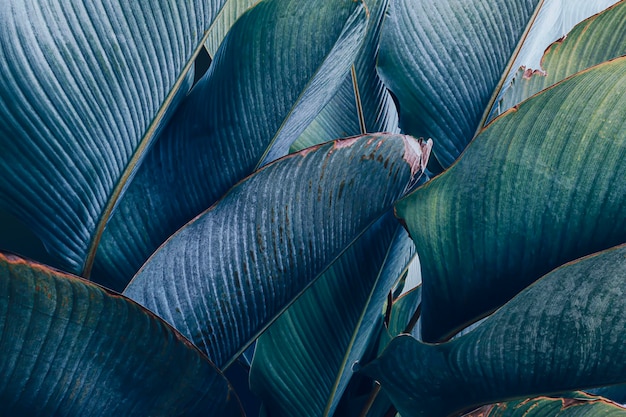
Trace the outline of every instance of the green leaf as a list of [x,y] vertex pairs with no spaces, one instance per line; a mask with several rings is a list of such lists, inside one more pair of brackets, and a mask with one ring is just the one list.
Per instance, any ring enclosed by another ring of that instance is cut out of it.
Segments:
[[[303,3],[296,0],[263,2],[240,18],[231,30],[208,72],[194,88],[150,153],[107,226],[98,255],[94,278],[117,288],[124,286],[153,252],[173,233],[220,198],[236,183],[254,171],[268,157],[282,156],[293,141],[323,107],[339,86],[342,74],[347,71],[356,54],[366,26],[366,14],[362,3],[342,0]],[[104,281],[115,277],[115,282]]]
[[68,4],[59,0],[45,2],[17,0],[6,2],[0,15],[0,74],[0,177],[5,179],[0,185],[0,205],[24,222],[39,236],[61,267],[74,273],[88,275],[101,233],[114,205],[159,128],[179,100],[186,93],[192,79],[189,69],[207,28],[220,7],[220,1],[202,2],[189,0],[177,2],[169,7],[150,7],[143,3],[112,3],[105,1],[93,1]]
[[504,303],[525,286],[557,266],[579,257],[626,241],[626,80],[626,58],[619,58],[578,74],[529,100],[495,120],[470,145],[460,160],[447,171],[396,204],[396,212],[406,223],[420,255],[423,279],[422,337],[427,341],[441,340],[472,320],[481,317]]
[[428,148],[429,144],[420,143],[402,135],[372,135],[324,144],[284,158],[260,170],[230,190],[222,200],[176,233],[149,259],[126,289],[125,293],[163,317],[203,349],[218,366],[227,365],[300,293],[308,286],[362,233],[401,195],[424,165],[421,147]]
[[259,0],[226,0],[220,12],[216,17],[208,31],[205,46],[211,58],[215,57],[217,51],[227,33],[240,16],[255,5],[261,1]]
[[403,132],[418,137],[431,137],[434,141],[434,152],[437,159],[444,168],[450,165],[459,155],[482,124],[481,120],[509,62],[532,17],[539,0],[509,1],[505,0],[435,1],[398,0],[391,3],[389,15],[383,28],[378,66],[383,81],[398,99],[400,110],[400,126]]
[[414,322],[416,318],[416,314],[419,314],[419,307],[421,303],[421,291],[422,287],[418,286],[404,294],[394,301],[392,307],[388,327],[387,325],[388,333],[392,338],[402,333],[409,333],[414,334],[416,328],[418,328],[417,323]]
[[463,417],[583,417],[587,416],[592,417],[600,416],[617,417],[626,416],[626,409],[614,403],[602,398],[588,396],[579,398],[559,398],[541,397],[514,401],[485,406]]
[[504,93],[499,104],[502,111],[510,108],[536,93],[580,71],[609,60],[626,54],[626,31],[622,29],[626,18],[626,1],[622,1],[611,8],[580,23],[564,38],[551,45],[546,51],[542,59],[542,70],[522,69],[518,70],[513,83]]
[[392,214],[388,213],[365,233],[290,307],[258,338],[250,376],[251,388],[262,398],[270,416],[326,416],[333,415],[341,397],[365,352],[373,333],[377,330],[383,306],[392,287],[415,254],[413,244]]
[[0,401],[3,415],[38,416],[204,416],[207,412],[216,415],[241,415],[240,406],[226,379],[214,365],[188,341],[160,319],[130,300],[81,279],[23,259],[16,256],[0,253],[0,388]]
[[626,277],[626,246],[620,246],[568,264],[553,271],[523,291],[472,331],[450,342],[432,345],[421,343],[409,336],[398,336],[379,358],[367,366],[364,371],[380,382],[398,410],[404,417],[417,416],[447,415],[483,404],[553,392],[559,392],[626,382],[626,365],[622,359],[626,353],[626,295],[623,284]]
[[[319,144],[332,139],[357,135],[368,132],[387,132],[398,133],[398,117],[396,108],[391,96],[377,74],[375,66],[384,16],[390,0],[369,0],[367,4],[370,16],[366,35],[361,48],[354,64],[354,73],[346,73],[346,77],[341,87],[333,98],[294,143],[291,149],[295,151]],[[356,105],[355,84],[360,103],[360,110]],[[364,132],[360,122],[364,124]]]

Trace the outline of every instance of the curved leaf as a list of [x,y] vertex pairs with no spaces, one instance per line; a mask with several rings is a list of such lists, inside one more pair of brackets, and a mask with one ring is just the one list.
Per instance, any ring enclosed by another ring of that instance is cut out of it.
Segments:
[[453,162],[473,137],[480,125],[487,106],[534,12],[539,0],[475,0],[459,2],[455,0],[435,1],[398,0],[393,2],[383,28],[378,65],[382,80],[398,99],[400,110],[400,126],[403,132],[418,137],[431,137],[434,141],[434,154],[441,165],[445,168]]
[[422,335],[425,341],[439,340],[451,334],[456,329],[503,304],[522,288],[560,264],[626,241],[626,89],[626,58],[620,58],[579,74],[538,95],[497,119],[478,136],[454,166],[395,205],[397,214],[404,219],[415,242],[422,264],[423,288]]
[[602,13],[594,16],[577,25],[566,37],[551,45],[546,51],[542,59],[541,71],[520,69],[516,74],[513,84],[506,90],[501,99],[500,108],[503,112],[536,93],[580,71],[609,60],[626,54],[626,32],[623,27],[626,20],[626,0],[621,2]]
[[[300,150],[335,138],[352,136],[364,133],[381,132],[398,133],[398,116],[396,107],[389,93],[377,74],[375,66],[378,53],[380,37],[384,16],[390,0],[369,0],[367,4],[370,16],[366,35],[361,48],[354,64],[354,73],[347,75],[341,87],[333,98],[300,136],[292,146],[292,150]],[[357,107],[355,99],[355,84],[361,106]],[[366,129],[362,130],[361,121]]]
[[583,417],[587,416],[591,417],[595,417],[599,415],[610,417],[619,417],[626,416],[626,409],[616,404],[601,398],[595,397],[583,397],[581,398],[559,398],[541,397],[496,404],[482,407],[475,411],[464,416],[465,417]]
[[256,5],[261,0],[226,0],[222,8],[216,17],[208,31],[205,46],[209,54],[212,59],[216,54],[218,49],[230,29],[239,17],[249,9]]
[[333,260],[401,195],[424,164],[420,145],[411,138],[398,135],[374,135],[333,142],[286,157],[257,172],[230,190],[228,194],[214,206],[173,235],[148,261],[130,283],[124,293],[163,317],[205,350],[211,359],[221,366],[226,365],[284,309],[291,301],[318,277]]
[[366,373],[381,382],[383,388],[403,416],[420,416],[447,415],[483,404],[553,392],[559,392],[626,382],[626,365],[622,359],[626,353],[626,295],[623,284],[626,277],[626,246],[620,246],[558,268],[520,293],[471,332],[450,342],[434,345],[424,344],[407,335],[397,337],[379,358],[363,369]]
[[370,228],[288,309],[258,339],[250,376],[251,387],[263,400],[270,416],[323,416],[333,415],[341,397],[360,361],[377,326],[387,295],[414,255],[414,245],[390,212]]
[[[544,52],[552,43],[569,35],[568,33],[580,22],[598,13],[616,3],[616,0],[596,0],[592,1],[582,0],[542,0],[538,13],[520,48],[519,52],[509,67],[509,71],[503,83],[503,87],[499,92],[489,116],[488,121],[492,119],[514,105],[518,104],[521,100],[508,106],[502,106],[500,102],[512,84],[516,84],[526,69],[527,72],[541,71]],[[590,64],[578,70],[590,67]]]
[[356,53],[366,25],[366,15],[362,3],[337,0],[304,3],[296,0],[263,2],[240,18],[230,32],[208,72],[194,88],[148,156],[108,225],[98,255],[95,278],[99,281],[117,276],[117,282],[109,283],[117,288],[125,285],[155,249],[179,228],[215,202],[237,182],[251,173],[269,153],[276,156],[276,146],[287,149],[290,144],[319,111],[341,82],[339,75],[347,71]]
[[0,177],[6,179],[0,185],[0,205],[21,219],[44,241],[48,249],[63,268],[74,273],[88,275],[102,229],[115,203],[162,122],[180,97],[184,96],[191,80],[188,69],[220,2],[181,1],[167,7],[149,7],[143,3],[111,3],[103,0],[71,4],[57,0],[43,2],[16,0],[5,2],[0,14],[0,123]]
[[240,406],[226,379],[202,353],[164,322],[132,301],[83,280],[8,254],[0,253],[0,386],[0,401],[3,415],[72,416],[204,416],[208,412],[217,415],[241,415]]

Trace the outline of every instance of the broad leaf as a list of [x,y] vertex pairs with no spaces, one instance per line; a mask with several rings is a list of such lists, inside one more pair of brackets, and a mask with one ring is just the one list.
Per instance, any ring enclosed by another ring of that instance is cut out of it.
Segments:
[[0,206],[16,215],[40,237],[59,265],[74,273],[88,275],[102,230],[114,205],[163,121],[187,90],[191,79],[189,71],[194,55],[202,43],[204,32],[221,6],[221,1],[180,1],[165,7],[153,7],[141,2],[121,2],[94,1],[73,3],[57,0],[48,1],[12,0],[4,3],[0,15],[0,147],[0,175],[4,180],[0,185]]
[[602,13],[592,17],[577,25],[566,37],[551,45],[547,50],[542,59],[542,70],[522,69],[518,70],[513,83],[505,92],[501,100],[500,107],[502,111],[506,110],[538,92],[580,71],[595,65],[626,54],[626,31],[623,26],[626,21],[626,1],[622,1],[613,7]]
[[318,276],[401,195],[424,165],[422,147],[428,150],[430,144],[419,143],[408,137],[397,135],[372,135],[333,142],[286,157],[260,170],[230,190],[228,194],[214,206],[173,235],[148,261],[130,283],[124,293],[163,317],[208,353],[209,357],[220,366],[227,365],[301,292]]
[[626,246],[619,246],[558,268],[520,293],[471,332],[450,342],[432,345],[422,343],[409,336],[398,336],[379,358],[366,367],[363,371],[380,382],[398,410],[404,417],[417,416],[447,415],[480,405],[515,398],[522,398],[549,392],[561,392],[585,388],[626,382],[626,365],[622,359],[626,353],[626,295],[623,283],[626,278]]
[[398,99],[400,110],[400,126],[405,133],[420,137],[429,137],[434,139],[434,154],[441,165],[446,168],[454,161],[473,137],[479,127],[492,96],[534,13],[539,0],[473,0],[469,1],[443,0],[397,0],[391,3],[389,14],[383,29],[378,66],[383,81]]
[[388,213],[365,233],[258,339],[250,376],[251,387],[262,398],[270,416],[323,416],[333,415],[341,397],[358,365],[381,318],[381,311],[391,289],[415,254],[413,244],[392,214]]
[[168,416],[241,415],[236,398],[225,378],[200,351],[164,322],[132,301],[86,281],[12,255],[0,253],[0,388],[1,415],[23,416]]
[[211,58],[215,57],[218,49],[230,29],[239,17],[250,8],[257,4],[261,0],[226,0],[220,12],[216,17],[208,31],[205,46]]
[[322,108],[339,86],[342,74],[347,71],[356,54],[366,26],[366,14],[362,3],[331,0],[304,3],[296,0],[275,0],[261,3],[238,20],[217,54],[208,72],[194,88],[146,159],[107,227],[98,254],[95,278],[99,281],[117,276],[118,282],[106,284],[123,288],[154,250],[179,228],[222,197],[234,184],[253,172],[268,157],[283,156],[291,143]]
[[[397,111],[394,103],[389,93],[377,74],[375,67],[384,15],[388,8],[389,0],[369,0],[367,4],[370,16],[366,36],[354,64],[353,72],[348,73],[341,87],[333,98],[307,128],[292,146],[292,150],[298,150],[340,137],[344,137],[373,132],[399,132]],[[357,95],[359,106],[357,106]]]
[[399,202],[396,207],[397,214],[404,219],[415,242],[422,264],[423,286],[422,336],[428,341],[443,339],[471,320],[482,316],[503,304],[525,286],[557,266],[579,257],[626,241],[626,100],[626,58],[620,58],[581,73],[532,98],[494,121],[472,143],[458,162],[447,171]]
[[496,404],[482,407],[475,411],[464,416],[465,417],[588,417],[595,417],[600,415],[610,417],[621,417],[626,416],[626,409],[612,402],[602,398],[587,396],[581,393],[580,398],[559,398],[541,397]]

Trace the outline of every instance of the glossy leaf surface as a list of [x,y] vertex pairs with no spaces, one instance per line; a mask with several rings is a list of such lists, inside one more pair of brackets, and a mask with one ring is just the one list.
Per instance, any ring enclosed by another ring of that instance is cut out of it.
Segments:
[[208,353],[209,357],[220,366],[227,364],[318,276],[401,195],[426,163],[422,159],[422,147],[429,150],[429,145],[401,135],[373,135],[333,142],[309,149],[282,159],[257,172],[236,186],[217,204],[173,235],[148,261],[125,290],[125,294],[159,314]]
[[74,273],[88,275],[99,237],[114,204],[168,112],[188,89],[191,60],[214,16],[221,6],[221,1],[181,1],[167,7],[149,7],[143,3],[115,3],[94,1],[69,4],[58,0],[42,2],[17,0],[5,2],[0,13],[0,147],[0,177],[5,179],[0,186],[0,204],[33,229],[63,268]]
[[125,297],[111,293],[89,282],[7,254],[0,254],[0,387],[0,401],[3,415],[35,416],[203,416],[207,413],[223,416],[240,415],[238,402],[224,377],[207,358],[190,343],[160,319]]
[[221,198],[234,184],[253,172],[267,157],[282,156],[293,141],[332,96],[355,57],[366,26],[366,14],[362,3],[339,0],[303,3],[295,0],[274,0],[261,3],[238,20],[217,54],[208,72],[189,95],[146,159],[105,231],[97,261],[97,280],[119,277],[116,287],[123,287],[158,246],[183,225]]
[[[385,14],[389,4],[389,0],[376,0],[366,2],[369,13],[369,19],[367,33],[354,64],[354,74],[347,72],[344,82],[333,98],[294,143],[291,149],[298,150],[337,138],[358,135],[363,133],[384,132],[398,133],[398,116],[396,107],[387,89],[378,76],[375,65],[378,54],[380,36]],[[358,99],[361,107],[357,106],[355,90],[358,91]],[[364,132],[360,131],[364,126]]]
[[390,212],[369,229],[288,309],[277,320],[258,340],[251,372],[251,386],[263,400],[270,416],[312,416],[333,415],[341,397],[358,365],[382,316],[383,305],[393,285],[399,278],[414,255],[413,244],[392,214]]
[[378,66],[383,81],[398,99],[400,110],[400,126],[403,132],[418,137],[432,138],[434,142],[434,154],[441,165],[445,168],[455,160],[473,137],[479,127],[491,97],[507,67],[507,63],[521,40],[540,0],[509,1],[505,0],[435,1],[397,0],[392,3],[383,29]]
[[493,122],[475,139],[459,161],[446,172],[420,188],[396,205],[397,214],[406,221],[422,262],[423,287],[422,335],[427,342],[445,338],[469,321],[480,317],[504,303],[528,284],[563,263],[626,241],[626,89],[626,58],[620,58],[579,74],[536,96]]
[[626,382],[626,367],[621,359],[626,353],[626,298],[623,283],[626,278],[626,246],[620,246],[560,267],[525,289],[471,332],[450,342],[434,345],[424,344],[409,336],[399,336],[390,344],[381,357],[366,367],[365,372],[379,381],[402,416],[419,416],[446,415],[482,404],[552,392],[560,392]]
[[621,1],[610,9],[598,15],[592,17],[577,25],[566,37],[551,45],[547,50],[541,61],[541,70],[528,70],[520,69],[517,73],[513,84],[506,91],[501,99],[500,108],[503,111],[519,103],[536,93],[582,70],[609,60],[626,54],[626,32],[623,27],[626,20],[626,1]]

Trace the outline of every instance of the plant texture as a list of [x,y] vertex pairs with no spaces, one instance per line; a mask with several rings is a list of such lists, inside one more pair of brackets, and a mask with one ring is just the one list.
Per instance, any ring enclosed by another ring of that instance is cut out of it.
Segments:
[[488,0],[204,0],[146,2],[31,0],[7,0],[0,14],[0,286],[0,416],[430,416],[626,416],[626,264],[626,1]]

